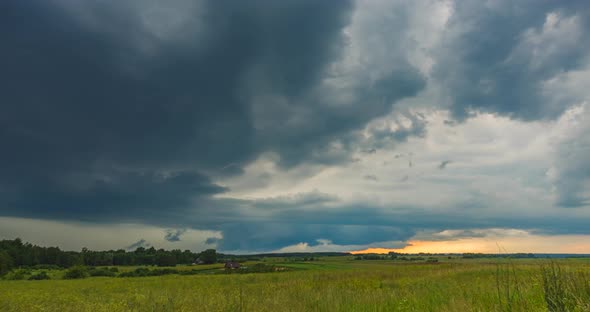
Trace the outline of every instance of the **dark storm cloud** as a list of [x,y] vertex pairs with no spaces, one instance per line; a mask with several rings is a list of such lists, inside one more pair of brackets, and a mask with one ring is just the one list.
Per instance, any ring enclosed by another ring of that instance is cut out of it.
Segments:
[[177,242],[181,240],[181,236],[186,232],[186,229],[178,229],[174,230],[170,229],[166,231],[166,233],[164,239],[170,242]]
[[[293,166],[303,162],[332,163],[349,160],[348,150],[353,148],[355,137],[348,134],[373,118],[389,111],[393,101],[415,94],[424,87],[424,78],[408,64],[402,64],[388,74],[359,88],[353,103],[338,108],[338,100],[326,95],[341,90],[324,90],[320,82],[326,74],[326,66],[338,60],[345,43],[342,30],[348,23],[352,8],[350,1],[176,1],[163,6],[158,1],[79,1],[62,0],[27,2],[10,0],[1,3],[0,28],[3,47],[0,51],[1,85],[0,143],[5,147],[0,155],[0,191],[11,201],[0,203],[5,214],[49,218],[146,220],[156,222],[181,216],[192,203],[199,210],[208,210],[212,205],[201,202],[224,189],[209,182],[207,176],[241,174],[243,166],[265,151],[277,152],[282,166]],[[335,152],[329,143],[337,139],[344,149]]]
[[[286,94],[297,95],[315,81],[325,62],[334,56],[339,31],[346,23],[349,5],[346,1],[331,5],[307,1],[287,1],[280,5],[266,0],[240,4],[226,1],[206,2],[208,15],[200,16],[209,32],[201,42],[193,29],[181,29],[189,33],[179,42],[159,41],[141,21],[142,1],[101,2],[93,1],[84,6],[72,1],[25,2],[10,1],[2,3],[0,23],[4,47],[0,52],[2,90],[0,124],[0,140],[5,148],[0,156],[0,168],[3,173],[0,186],[9,193],[26,194],[22,200],[15,200],[10,203],[14,211],[27,215],[58,216],[63,213],[101,214],[102,210],[133,209],[147,204],[148,208],[166,204],[163,208],[174,209],[174,204],[186,204],[192,196],[220,192],[220,187],[199,182],[195,190],[194,179],[208,179],[193,171],[208,173],[225,173],[231,163],[233,173],[239,172],[240,165],[256,156],[261,147],[257,146],[249,108],[240,98],[240,82],[246,72],[261,64],[270,76]],[[155,181],[154,177],[170,171],[179,172],[173,180]],[[75,179],[82,187],[62,185],[69,179]],[[155,52],[144,54],[141,44],[150,46]],[[158,188],[172,182],[167,199],[166,191]],[[306,23],[296,23],[303,13]]]
[[[24,156],[44,171],[51,165],[57,170],[70,169],[102,161],[123,166],[165,166],[187,164],[215,171],[233,164],[238,167],[256,155],[258,151],[249,105],[241,98],[247,73],[263,66],[263,79],[274,81],[274,87],[287,96],[295,96],[308,89],[318,78],[324,65],[337,56],[340,29],[346,24],[349,5],[344,1],[337,4],[318,3],[314,1],[288,1],[278,4],[273,1],[259,1],[244,3],[221,1],[204,2],[206,15],[196,14],[206,29],[181,29],[190,33],[183,40],[171,42],[159,39],[143,24],[140,14],[144,1],[90,2],[79,16],[73,17],[60,10],[52,1],[33,3],[9,1],[3,10],[2,26],[4,42],[2,83],[6,88],[3,97],[2,128],[7,132],[4,139],[13,149],[4,158],[15,162]],[[77,5],[71,1],[62,1],[67,7]],[[295,24],[304,14],[306,22]],[[153,49],[144,53],[144,45]]]
[[60,180],[36,180],[4,193],[3,200],[5,204],[3,211],[5,215],[107,222],[125,220],[144,220],[152,223],[156,222],[163,224],[173,223],[176,218],[182,220],[184,214],[191,212],[194,206],[206,205],[209,196],[223,192],[225,189],[210,182],[208,177],[194,173],[185,172],[164,174],[151,172],[140,173],[134,172],[105,172],[103,176],[89,177],[85,175],[77,176],[60,176]]
[[394,241],[407,240],[416,233],[406,228],[392,226],[362,225],[316,224],[312,223],[300,224],[288,222],[282,223],[265,222],[263,223],[247,223],[225,224],[222,228],[224,238],[218,242],[218,247],[223,250],[243,250],[254,251],[275,250],[287,246],[305,243],[311,246],[317,245],[319,239],[326,239],[337,245],[360,245],[380,241]]
[[538,1],[534,0],[514,1],[499,1],[492,3],[476,0],[455,1],[453,14],[436,53],[436,62],[434,74],[451,100],[451,110],[455,118],[462,120],[468,117],[471,112],[478,111],[496,113],[524,120],[554,118],[560,115],[571,103],[552,102],[550,97],[543,93],[542,83],[560,73],[581,68],[590,48],[590,40],[586,34],[590,26],[590,12],[586,1]]
[[[275,152],[281,170],[305,163],[336,164],[352,160],[353,152],[364,151],[374,155],[384,145],[426,135],[426,121],[419,114],[402,113],[411,125],[381,129],[369,129],[370,137],[365,143],[355,131],[364,128],[369,121],[389,113],[398,100],[416,95],[426,87],[427,79],[405,59],[403,44],[388,53],[397,61],[360,76],[331,70],[348,46],[344,28],[349,24],[353,7],[351,1],[275,0],[234,1],[218,0],[160,2],[155,0],[89,1],[61,0],[32,1],[7,0],[0,3],[0,185],[0,215],[98,222],[136,222],[174,228],[195,228],[221,231],[224,239],[208,238],[206,242],[225,250],[271,250],[303,242],[313,246],[321,238],[339,245],[408,240],[418,229],[439,230],[499,226],[588,233],[583,219],[504,218],[447,212],[456,207],[441,207],[437,214],[421,207],[376,207],[366,203],[351,205],[329,194],[317,192],[255,200],[217,198],[229,190],[215,183],[217,177],[243,174],[243,168],[263,153]],[[551,49],[539,67],[529,64],[531,48],[520,35],[529,29],[538,36],[549,12],[556,12],[587,29],[587,11],[561,7],[566,2],[507,2],[505,12],[483,7],[480,1],[458,2],[440,53],[436,53],[435,78],[452,99],[454,117],[464,119],[472,108],[529,120],[557,116],[565,108],[543,99],[538,85],[561,71],[576,69],[588,44],[584,36],[575,47]],[[407,19],[401,13],[389,42],[404,36]],[[174,229],[164,235],[171,241],[179,240],[182,232]],[[579,204],[583,196],[577,188],[570,205]],[[487,202],[475,202],[465,206],[486,208]],[[128,247],[150,246],[144,239]],[[261,186],[272,180],[261,174]]]

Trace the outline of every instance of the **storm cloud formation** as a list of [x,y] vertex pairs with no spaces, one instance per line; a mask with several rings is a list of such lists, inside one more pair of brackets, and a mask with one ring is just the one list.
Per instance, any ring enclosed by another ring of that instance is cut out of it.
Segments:
[[574,70],[584,66],[590,44],[590,39],[585,34],[589,26],[590,12],[586,1],[570,1],[566,2],[525,0],[521,1],[497,1],[485,2],[474,0],[456,1],[453,7],[454,12],[444,33],[434,74],[440,80],[451,100],[451,111],[456,118],[463,119],[474,110],[501,114],[524,120],[531,120],[557,117],[567,109],[566,103],[555,101],[547,94],[543,94],[543,83],[561,72]]
[[[531,169],[531,175],[549,171],[545,182],[531,182],[534,188],[553,189],[555,207],[588,208],[588,195],[587,105],[588,91],[572,82],[585,77],[590,55],[589,24],[590,11],[585,1],[329,1],[295,0],[278,1],[180,0],[163,3],[155,0],[93,1],[56,0],[42,1],[7,1],[0,3],[0,146],[0,216],[107,223],[139,223],[171,228],[189,228],[220,231],[223,237],[206,240],[223,250],[266,251],[304,243],[313,247],[326,240],[335,245],[362,246],[377,242],[405,242],[419,231],[487,227],[514,227],[556,232],[571,221],[573,231],[580,231],[574,220],[587,220],[584,212],[546,220],[524,212],[513,222],[494,212],[500,203],[513,203],[512,198],[493,198],[484,181],[477,191],[458,186],[473,177],[511,171],[504,163],[477,175],[464,172],[476,167],[465,151],[452,155],[437,143],[464,144],[450,134],[424,150],[419,161],[406,158],[402,169],[393,156],[412,152],[395,150],[449,130],[482,135],[472,140],[478,144],[501,132],[460,130],[483,113],[528,124],[538,122],[561,123],[572,113],[579,124],[559,135],[550,162]],[[441,196],[438,201],[423,201],[440,190],[433,187],[465,189],[461,194]],[[179,242],[183,230],[168,230],[165,240]],[[335,176],[345,176],[316,185],[329,171]],[[457,170],[444,170],[450,159],[457,159]],[[449,113],[437,124],[436,114],[445,111]],[[437,162],[428,158],[428,153],[440,153]],[[424,172],[426,165],[437,172]]]

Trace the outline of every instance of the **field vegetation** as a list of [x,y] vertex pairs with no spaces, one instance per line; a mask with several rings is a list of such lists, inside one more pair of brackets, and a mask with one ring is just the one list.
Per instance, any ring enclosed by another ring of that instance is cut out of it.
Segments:
[[[23,269],[11,271],[25,276],[21,280],[0,280],[0,311],[590,311],[590,259],[566,259],[550,261],[545,259],[472,259],[437,257],[438,262],[395,260],[358,261],[352,256],[325,257],[312,261],[293,262],[286,258],[264,259],[258,262],[245,262],[244,267],[259,266],[266,269],[260,272],[244,270],[244,274],[235,274],[239,270],[225,270],[221,264],[167,267],[117,267],[101,268],[73,267],[69,269]],[[94,272],[113,272],[114,276],[91,275]],[[30,280],[44,273],[51,279]],[[66,279],[72,271],[82,277]]]

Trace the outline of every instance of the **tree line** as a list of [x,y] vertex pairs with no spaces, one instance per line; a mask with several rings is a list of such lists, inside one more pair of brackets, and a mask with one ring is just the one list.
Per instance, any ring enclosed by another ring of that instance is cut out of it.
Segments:
[[127,251],[123,249],[103,251],[94,251],[84,248],[79,252],[73,251],[64,251],[57,247],[43,247],[23,242],[21,239],[17,238],[13,240],[0,240],[0,275],[7,272],[13,268],[18,267],[53,266],[64,268],[80,265],[91,266],[144,265],[169,266],[174,266],[178,264],[191,264],[197,262],[203,264],[208,264],[217,262],[219,256],[214,249],[209,249],[199,253],[195,253],[189,250],[182,251],[179,249],[169,250],[139,247],[132,251]]

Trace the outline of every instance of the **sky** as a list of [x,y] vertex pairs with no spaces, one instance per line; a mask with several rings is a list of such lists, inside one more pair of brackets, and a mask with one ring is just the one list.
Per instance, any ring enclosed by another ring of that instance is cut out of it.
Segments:
[[590,5],[587,1],[513,0],[341,0],[337,1],[297,0],[176,0],[172,1],[142,0],[4,0],[0,4],[0,239],[21,238],[32,243],[70,250],[136,248],[140,246],[198,251],[210,248],[229,253],[345,251],[590,253],[590,28]]

